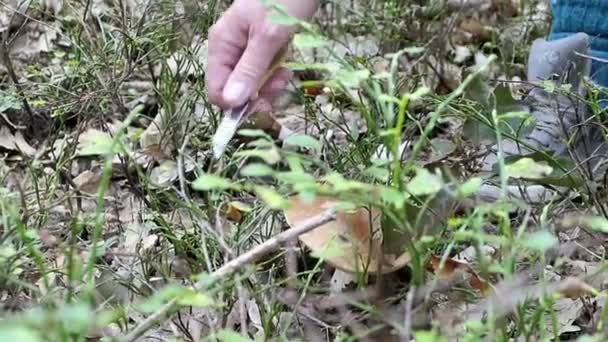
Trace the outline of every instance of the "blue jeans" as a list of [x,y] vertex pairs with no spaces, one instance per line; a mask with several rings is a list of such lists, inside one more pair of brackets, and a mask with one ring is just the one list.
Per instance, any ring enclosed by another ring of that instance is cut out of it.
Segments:
[[574,33],[583,32],[590,36],[591,44],[591,52],[592,56],[598,59],[607,60],[603,62],[596,60],[592,60],[591,76],[594,81],[601,86],[608,88],[608,0],[551,0],[553,18],[549,40],[554,40],[562,38]]

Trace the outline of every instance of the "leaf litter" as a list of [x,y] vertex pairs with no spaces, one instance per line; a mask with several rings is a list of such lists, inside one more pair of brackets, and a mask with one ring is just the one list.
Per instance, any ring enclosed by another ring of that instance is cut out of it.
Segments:
[[[182,188],[201,175],[200,165],[209,162],[205,138],[217,109],[207,105],[193,81],[204,70],[207,42],[198,35],[186,36],[183,49],[161,55],[153,64],[152,76],[144,67],[132,67],[118,85],[120,101],[97,107],[87,101],[107,100],[101,88],[113,75],[94,70],[100,89],[84,89],[82,107],[99,114],[98,118],[78,121],[82,133],[59,111],[52,115],[68,123],[58,135],[40,144],[10,125],[0,126],[0,147],[3,154],[2,167],[24,175],[15,185],[1,178],[18,202],[28,223],[42,222],[38,234],[43,246],[42,256],[65,274],[85,265],[91,250],[97,195],[104,182],[103,156],[113,152],[116,120],[124,120],[124,113],[142,104],[149,115],[133,123],[111,166],[114,171],[104,201],[100,264],[95,273],[99,295],[130,307],[146,300],[176,279],[189,279],[194,269],[212,271],[231,257],[227,251],[243,251],[278,234],[285,226],[275,212],[262,209],[258,199],[231,197],[222,208],[216,230],[211,216],[192,209],[210,208],[220,200],[216,195],[199,197]],[[424,273],[425,287],[405,286],[415,270],[410,255],[382,254],[383,238],[375,216],[370,226],[367,215],[343,216],[299,238],[304,246],[297,247],[297,272],[319,271],[318,283],[300,282],[295,289],[280,286],[280,264],[267,260],[247,279],[260,288],[247,288],[245,298],[224,297],[221,308],[186,307],[167,323],[146,333],[150,339],[179,337],[195,341],[224,328],[221,323],[230,313],[233,328],[251,337],[266,336],[268,327],[295,338],[299,334],[293,321],[306,322],[307,337],[343,333],[362,334],[376,323],[389,336],[398,336],[408,324],[418,337],[433,321],[441,323],[440,331],[455,338],[467,318],[478,319],[497,307],[501,315],[513,314],[522,303],[538,301],[549,293],[558,297],[549,303],[557,319],[557,331],[547,315],[546,335],[568,336],[591,332],[604,306],[603,245],[597,238],[605,231],[605,221],[577,213],[554,238],[553,222],[548,223],[550,233],[533,233],[525,247],[550,253],[565,246],[576,246],[566,259],[561,252],[551,265],[535,260],[518,260],[518,274],[539,266],[549,290],[537,284],[496,279],[501,270],[488,270],[482,261],[502,259],[503,240],[465,243],[447,257],[441,269],[442,255],[427,255]],[[406,18],[421,30],[410,38],[426,46],[424,50],[403,54],[397,75],[410,75],[414,82],[397,85],[399,97],[419,84],[430,88],[434,94],[448,94],[459,86],[466,75],[488,57],[479,43],[488,43],[497,36],[492,26],[511,25],[505,17],[516,17],[532,32],[546,11],[545,5],[523,6],[517,2],[477,1],[447,1],[451,9],[445,20],[454,30],[416,18]],[[248,128],[263,130],[288,150],[326,156],[335,148],[345,150],[365,141],[374,130],[361,107],[371,105],[359,90],[335,88],[329,83],[311,86],[305,82],[322,80],[319,74],[296,71],[296,81],[283,94],[282,105],[261,105]],[[10,53],[30,106],[54,106],[52,96],[35,97],[41,91],[30,78],[66,72],[77,62],[68,53],[75,42],[64,22],[82,16],[83,9],[60,1],[41,1],[39,10],[21,2],[8,1],[0,13],[0,31],[15,34]],[[372,64],[373,76],[390,72],[392,42],[343,24],[360,20],[356,10],[337,21],[329,7],[318,14],[335,36],[330,49],[301,49],[292,56],[294,60],[325,63],[334,68],[343,59]],[[453,127],[460,127],[459,118],[451,118],[443,132],[436,130],[417,165],[421,167],[447,166],[467,160],[465,145]],[[522,158],[506,166],[510,179],[546,180],[555,168],[537,160]],[[98,27],[115,28],[121,22],[112,17],[121,10],[107,1],[93,1],[86,34],[99,35]],[[434,195],[443,182],[432,173],[421,171],[405,188],[415,196]],[[312,207],[300,202],[284,217],[290,227],[320,211],[326,203],[316,202]],[[524,29],[499,36],[500,49],[524,44],[532,38]],[[411,123],[424,125],[431,104],[424,99],[407,115]],[[157,86],[166,75],[173,75],[175,104],[171,107]],[[397,148],[405,161],[420,133],[413,129]],[[178,1],[170,12],[183,22],[194,5]],[[149,8],[141,2],[128,2],[129,16],[138,21]],[[331,74],[349,86],[367,78],[367,74]],[[375,150],[375,164],[395,161],[386,145]],[[30,175],[22,163],[29,158],[39,158],[44,171]],[[233,184],[230,173],[198,185],[209,190],[226,181]],[[97,332],[99,336],[119,336],[122,330],[116,323]],[[36,297],[35,293],[21,289],[21,293],[2,291],[3,298]],[[363,288],[359,266],[366,256],[371,256]],[[136,324],[146,319],[142,312],[130,309],[128,315]],[[1,244],[0,258],[22,253]],[[71,149],[71,166],[54,159]],[[1,111],[26,113],[19,101]],[[366,8],[366,4],[358,1],[328,6]],[[207,238],[222,235],[226,247],[208,243]],[[492,68],[493,76],[517,79],[522,75],[501,75],[506,71]],[[176,188],[183,204],[169,202]],[[136,175],[138,170],[149,176],[150,186]],[[384,276],[373,274],[382,259]],[[58,285],[69,280],[58,272],[55,280]],[[267,191],[263,197],[270,203],[276,193]],[[342,244],[331,245],[332,237],[337,233]],[[286,305],[276,314],[273,301]],[[43,285],[45,279],[32,273],[32,279]],[[62,99],[69,111],[70,93]],[[244,302],[245,316],[241,316],[239,301]],[[0,72],[5,77],[8,70],[3,63]],[[456,215],[450,224],[462,223]],[[505,72],[517,74],[519,66]],[[226,331],[223,338],[237,338]],[[11,271],[24,274],[21,266]],[[433,8],[417,7],[423,13]],[[527,219],[519,213],[516,220]]]

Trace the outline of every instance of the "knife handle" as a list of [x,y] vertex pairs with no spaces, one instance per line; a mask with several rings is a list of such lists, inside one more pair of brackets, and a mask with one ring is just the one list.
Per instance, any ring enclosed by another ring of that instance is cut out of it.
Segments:
[[270,64],[268,69],[261,80],[256,90],[255,94],[254,99],[258,97],[260,90],[264,85],[273,75],[276,70],[282,65],[286,58],[288,49],[287,45],[280,49],[274,57]]

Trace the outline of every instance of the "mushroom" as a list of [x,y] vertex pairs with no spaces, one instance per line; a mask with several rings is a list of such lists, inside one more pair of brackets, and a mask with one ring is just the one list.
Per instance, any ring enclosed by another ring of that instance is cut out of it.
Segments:
[[[352,273],[363,272],[376,273],[380,264],[382,274],[396,271],[406,265],[410,260],[409,254],[405,252],[400,255],[388,254],[383,253],[383,236],[381,226],[381,212],[377,209],[358,208],[352,211],[342,211],[337,213],[335,220],[299,236],[299,240],[316,254],[320,254],[329,264],[345,272]],[[336,205],[340,201],[326,197],[316,197],[312,200],[306,200],[297,195],[289,198],[290,206],[285,212],[286,221],[290,227],[296,226],[303,221],[318,214]]]

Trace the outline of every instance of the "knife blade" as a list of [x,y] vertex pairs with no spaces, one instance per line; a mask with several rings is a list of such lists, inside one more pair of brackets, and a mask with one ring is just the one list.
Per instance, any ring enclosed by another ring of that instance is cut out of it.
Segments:
[[250,101],[246,101],[244,104],[229,111],[222,119],[212,139],[213,151],[215,159],[219,159],[225,151],[229,142],[235,134],[244,117],[249,107]]
[[[247,100],[243,105],[233,108],[226,113],[222,119],[212,139],[213,153],[215,159],[219,159],[225,151],[230,141],[234,136],[240,125],[246,117],[250,108],[251,100]],[[287,47],[285,47],[280,50],[272,61],[269,68],[259,85],[256,91],[256,97],[259,90],[274,73],[278,67],[280,67],[286,56]]]

